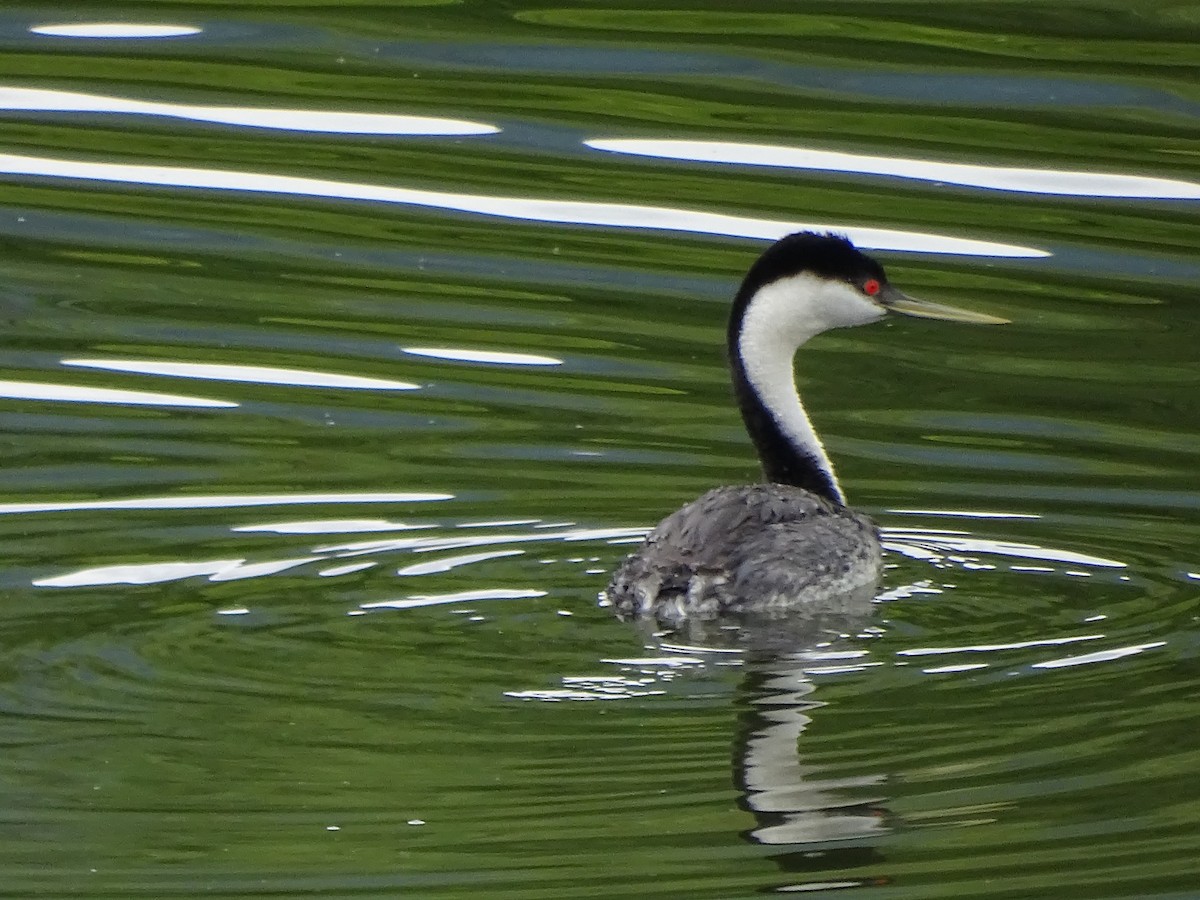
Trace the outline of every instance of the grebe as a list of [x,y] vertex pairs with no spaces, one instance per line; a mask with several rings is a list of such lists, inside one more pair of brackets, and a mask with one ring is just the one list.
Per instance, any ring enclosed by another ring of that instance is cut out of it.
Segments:
[[805,232],[789,235],[768,248],[750,268],[734,300],[727,333],[729,363],[736,396],[746,428],[760,458],[766,483],[715,488],[664,519],[617,569],[604,595],[622,617],[649,616],[667,622],[742,613],[775,615],[837,606],[842,597],[871,598],[880,572],[882,552],[877,528],[868,516],[848,508],[831,463],[806,414],[796,390],[793,368],[794,352],[809,339],[829,329],[869,324],[891,311],[926,317],[995,325],[1006,320],[909,298],[890,285],[882,266],[839,235]]

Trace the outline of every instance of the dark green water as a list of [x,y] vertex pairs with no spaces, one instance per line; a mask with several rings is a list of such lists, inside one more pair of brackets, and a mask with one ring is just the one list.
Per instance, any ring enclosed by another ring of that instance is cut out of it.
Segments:
[[[1200,896],[1198,661],[1200,618],[1200,6],[1178,3],[1031,3],[642,3],[612,10],[593,3],[91,4],[10,7],[0,14],[0,446],[0,744],[0,897],[734,897],[825,889],[882,898],[1188,898]],[[893,552],[875,618],[849,633],[823,635],[779,657],[750,659],[646,636],[596,603],[609,572],[641,530],[712,485],[753,480],[756,464],[730,400],[721,344],[728,297],[765,240],[799,222],[849,230],[908,292],[1012,319],[1001,328],[908,319],[821,336],[801,353],[799,382],[853,502],[879,519]],[[55,36],[40,26],[101,22],[192,26],[176,37]],[[713,161],[713,142],[771,146],[768,160]],[[850,154],[804,169],[795,149]],[[375,114],[375,119],[321,119],[310,112]],[[635,139],[692,145],[585,144]]]

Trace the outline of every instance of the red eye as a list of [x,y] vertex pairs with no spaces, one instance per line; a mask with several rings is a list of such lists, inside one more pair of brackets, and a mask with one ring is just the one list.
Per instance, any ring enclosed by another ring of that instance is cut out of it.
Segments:
[[874,296],[880,291],[881,285],[879,281],[875,279],[869,279],[863,283],[862,290],[869,296]]

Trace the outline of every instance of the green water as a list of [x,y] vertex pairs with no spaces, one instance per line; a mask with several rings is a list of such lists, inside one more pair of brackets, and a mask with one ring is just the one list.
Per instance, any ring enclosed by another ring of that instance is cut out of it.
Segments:
[[[881,898],[1187,898],[1200,896],[1197,686],[1200,601],[1200,258],[1200,7],[1181,3],[842,3],[508,4],[478,3],[306,4],[29,5],[0,12],[0,542],[7,560],[0,574],[0,897],[741,897],[826,889]],[[772,658],[745,659],[619,623],[596,597],[640,530],[713,485],[753,480],[756,466],[730,397],[721,344],[729,296],[775,222],[848,228],[905,291],[1011,319],[1003,328],[906,319],[821,336],[801,353],[799,383],[853,503],[878,518],[893,552],[874,618]],[[649,157],[590,148],[584,141],[620,139],[743,143],[959,165],[916,177]],[[265,109],[437,117],[491,127],[446,136],[270,128]],[[140,39],[54,36],[38,26],[90,22],[192,25],[194,34]],[[1053,170],[1037,193],[979,186],[1003,168]],[[1142,182],[1086,181],[1062,172],[1142,177]],[[995,248],[942,254],[953,238]]]

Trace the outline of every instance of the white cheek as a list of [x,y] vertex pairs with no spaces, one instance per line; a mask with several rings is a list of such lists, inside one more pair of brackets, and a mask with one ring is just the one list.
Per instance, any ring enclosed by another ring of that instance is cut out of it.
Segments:
[[855,287],[847,283],[823,282],[819,293],[822,309],[821,318],[826,322],[824,330],[839,327],[850,327],[867,324],[878,320],[886,315],[886,311],[879,305],[864,295]]
[[802,273],[776,281],[762,288],[754,298],[744,317],[743,332],[756,332],[756,341],[765,344],[780,341],[794,349],[816,335],[834,328],[856,326],[874,322],[885,315],[885,311],[850,284],[826,280],[807,273]]

